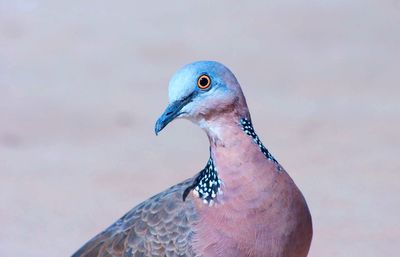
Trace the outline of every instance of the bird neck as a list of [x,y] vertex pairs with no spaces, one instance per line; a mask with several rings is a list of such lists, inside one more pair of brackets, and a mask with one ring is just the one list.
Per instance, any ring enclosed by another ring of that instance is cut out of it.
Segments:
[[199,124],[201,128],[205,131],[209,139],[211,149],[215,149],[219,147],[233,147],[238,144],[238,140],[243,134],[243,130],[241,129],[240,120],[244,118],[250,121],[250,116],[248,112],[241,114],[233,111],[231,112],[225,112],[220,115],[216,115],[212,117],[200,120]]
[[[219,180],[226,199],[232,199],[248,191],[248,185],[252,185],[254,192],[261,190],[263,185],[273,180],[275,176],[284,171],[282,167],[267,149],[256,134],[250,119],[246,118],[240,118],[234,124],[226,126],[219,135],[218,141],[211,143],[210,152],[217,174]],[[256,187],[262,185],[260,189]]]
[[283,171],[282,167],[263,144],[254,129],[250,118],[244,117],[236,117],[236,119],[230,120],[225,119],[222,123],[215,122],[209,126],[207,133],[210,141],[210,154],[212,159],[216,162],[216,166],[219,167],[218,162],[227,163],[232,166],[239,165],[245,161],[247,156],[253,156],[249,153],[253,152],[256,156],[260,156],[260,151],[267,160],[272,162],[278,171]]
[[[260,176],[260,172],[265,174],[261,176],[269,178],[268,172],[274,177],[276,172],[283,172],[283,168],[270,153],[257,136],[252,125],[250,118],[242,117],[226,116],[222,119],[214,119],[205,129],[210,140],[210,158],[206,166],[197,176],[192,186],[188,187],[183,196],[184,200],[192,189],[194,194],[208,204],[212,205],[218,194],[222,194],[223,186],[227,188],[238,188]],[[271,167],[267,171],[262,167]]]

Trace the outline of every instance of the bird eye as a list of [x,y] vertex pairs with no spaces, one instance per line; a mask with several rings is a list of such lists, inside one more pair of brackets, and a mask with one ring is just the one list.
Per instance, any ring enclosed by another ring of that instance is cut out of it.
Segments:
[[207,75],[203,75],[198,78],[197,84],[200,89],[204,90],[209,88],[211,84],[211,80],[209,76]]

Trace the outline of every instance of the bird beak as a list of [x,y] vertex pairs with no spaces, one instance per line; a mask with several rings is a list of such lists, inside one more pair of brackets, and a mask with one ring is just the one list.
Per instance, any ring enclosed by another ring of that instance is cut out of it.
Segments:
[[155,133],[157,136],[159,132],[169,123],[177,117],[182,114],[181,109],[186,105],[190,102],[191,102],[196,93],[194,92],[180,100],[177,100],[169,104],[163,114],[160,116],[155,125]]
[[175,101],[168,105],[166,109],[163,114],[159,117],[155,125],[155,133],[157,136],[159,132],[169,123],[173,120],[180,114],[180,110],[181,110],[183,106],[181,105],[180,101]]

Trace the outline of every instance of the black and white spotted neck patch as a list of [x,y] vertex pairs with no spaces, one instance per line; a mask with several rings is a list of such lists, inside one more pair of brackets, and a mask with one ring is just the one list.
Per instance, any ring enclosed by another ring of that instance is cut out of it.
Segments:
[[252,124],[251,121],[245,118],[240,119],[240,123],[244,132],[253,139],[253,140],[259,147],[261,151],[265,156],[267,159],[275,163],[277,168],[278,173],[279,172],[281,172],[284,170],[283,168],[262,143],[258,136],[257,136],[255,132]]
[[211,156],[206,166],[198,175],[195,180],[193,184],[184,191],[183,196],[183,200],[184,202],[189,192],[193,190],[194,195],[202,199],[205,204],[213,205],[218,194],[222,194],[221,187],[222,181],[219,179],[217,170]]

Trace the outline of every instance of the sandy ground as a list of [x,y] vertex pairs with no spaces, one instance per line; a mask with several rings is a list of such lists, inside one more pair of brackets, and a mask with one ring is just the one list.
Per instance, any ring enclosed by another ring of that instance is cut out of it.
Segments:
[[69,1],[1,0],[0,8],[0,256],[50,257],[68,256],[94,235],[113,222],[137,203],[200,170],[208,158],[208,142],[202,131],[187,121],[177,121],[156,137],[153,133],[154,122],[167,103],[167,82],[174,71],[185,63],[201,59],[220,60],[234,71],[242,85],[252,112],[256,130],[270,150],[285,167],[303,191],[312,212],[315,233],[310,253],[312,257],[374,256],[397,257],[400,240],[400,136],[400,2],[395,0],[375,1],[261,1],[242,6],[226,1]]

